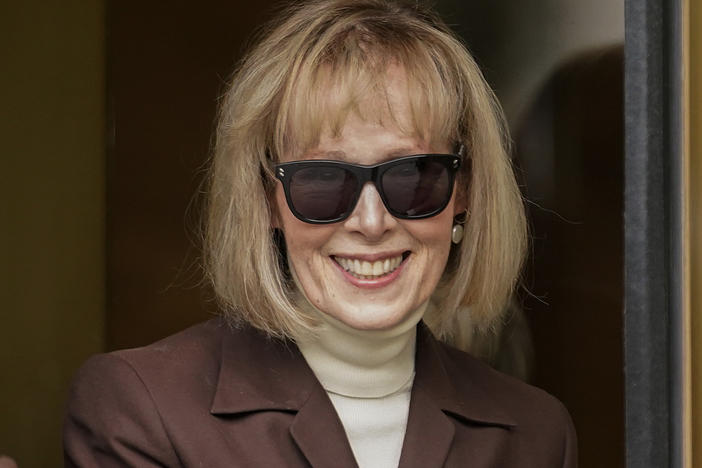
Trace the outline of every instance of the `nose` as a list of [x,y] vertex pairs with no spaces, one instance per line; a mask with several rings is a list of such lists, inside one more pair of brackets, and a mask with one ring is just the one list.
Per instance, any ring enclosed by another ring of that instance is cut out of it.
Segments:
[[393,216],[388,212],[384,205],[379,193],[373,183],[368,182],[363,187],[358,201],[351,215],[345,222],[345,226],[349,229],[360,233],[370,240],[380,240],[386,232],[390,230],[397,222]]

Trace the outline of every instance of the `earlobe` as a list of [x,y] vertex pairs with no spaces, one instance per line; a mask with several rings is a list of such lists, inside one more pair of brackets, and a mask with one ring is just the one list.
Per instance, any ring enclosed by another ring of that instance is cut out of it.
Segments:
[[468,215],[467,214],[466,204],[461,201],[463,200],[458,199],[454,205],[454,216]]

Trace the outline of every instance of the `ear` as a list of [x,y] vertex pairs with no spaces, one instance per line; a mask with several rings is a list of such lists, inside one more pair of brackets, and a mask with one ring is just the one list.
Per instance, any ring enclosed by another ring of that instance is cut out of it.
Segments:
[[277,188],[275,183],[272,187],[266,187],[264,184],[264,191],[270,214],[270,227],[273,229],[282,229],[282,224],[278,208],[278,204],[276,199],[277,195]]
[[467,209],[467,199],[468,195],[467,192],[463,186],[459,184],[456,184],[455,192],[454,211],[454,216],[456,216],[465,213]]
[[276,229],[282,229],[282,224],[278,207],[276,200],[275,190],[273,190],[273,193],[269,194],[267,197],[270,213],[270,220],[271,228]]
[[278,215],[277,210],[273,209],[271,211],[271,228],[274,229],[281,229],[281,223]]

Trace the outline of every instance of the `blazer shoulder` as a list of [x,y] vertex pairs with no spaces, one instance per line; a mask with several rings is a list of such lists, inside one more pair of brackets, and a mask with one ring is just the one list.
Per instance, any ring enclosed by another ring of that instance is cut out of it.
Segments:
[[486,394],[490,395],[515,417],[523,416],[527,417],[536,411],[542,412],[547,411],[558,413],[565,410],[564,405],[557,399],[542,389],[496,370],[484,362],[467,353],[442,342],[441,345],[447,372],[456,386],[460,388],[477,387]]
[[161,466],[179,466],[178,460],[162,422],[161,416],[148,389],[133,367],[114,353],[92,356],[78,371],[71,386],[63,428],[64,458],[66,467]]
[[64,449],[66,466],[179,466],[178,456],[171,440],[168,402],[184,402],[195,411],[208,409],[219,369],[222,338],[231,330],[223,320],[215,319],[197,325],[145,347],[123,350],[92,356],[78,370],[72,382],[64,422]]
[[143,347],[119,350],[111,353],[129,363],[138,371],[150,369],[173,369],[184,366],[200,367],[208,361],[216,360],[221,350],[221,342],[225,334],[232,332],[230,327],[222,318],[216,318],[196,325]]
[[512,430],[515,434],[520,434],[535,445],[545,442],[552,448],[558,450],[562,457],[564,467],[577,467],[577,437],[572,419],[568,411],[561,401],[544,390],[502,373],[477,358],[441,342],[441,347],[447,372],[458,392],[474,395],[478,393],[491,400],[492,405],[499,408],[513,419],[516,425]]
[[[545,467],[577,468],[577,438],[572,420],[565,406],[556,398],[543,390],[495,370],[485,363],[470,355],[440,342],[435,349],[438,356],[438,363],[450,382],[451,393],[458,403],[447,409],[456,418],[461,419],[463,424],[458,424],[464,440],[470,439],[474,427],[500,427],[504,443],[502,456],[512,461],[504,466]],[[519,465],[513,464],[518,459]]]

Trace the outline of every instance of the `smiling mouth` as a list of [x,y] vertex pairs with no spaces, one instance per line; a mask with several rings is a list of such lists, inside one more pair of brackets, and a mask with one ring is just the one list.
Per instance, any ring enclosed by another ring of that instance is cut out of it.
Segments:
[[408,250],[402,254],[397,256],[371,262],[352,258],[348,258],[336,256],[330,257],[347,272],[355,278],[363,280],[374,280],[390,274],[399,267],[402,262],[411,254]]

